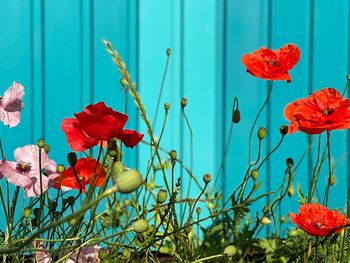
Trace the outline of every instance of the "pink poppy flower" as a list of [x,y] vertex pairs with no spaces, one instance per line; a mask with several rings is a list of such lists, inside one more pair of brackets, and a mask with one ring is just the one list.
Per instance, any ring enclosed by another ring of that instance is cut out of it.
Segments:
[[82,248],[79,254],[79,251],[75,252],[71,255],[69,261],[68,259],[67,263],[99,263],[100,261],[98,254],[101,247],[97,245],[93,245],[95,246],[87,246]]
[[19,124],[20,120],[20,112],[23,108],[23,104],[22,99],[24,95],[24,89],[22,85],[20,83],[14,82],[12,86],[6,91],[5,92],[3,96],[0,96],[0,121],[7,125],[11,128],[12,127],[14,127]]
[[[0,164],[0,177],[6,176],[6,180],[16,185],[24,188],[25,192],[28,197],[36,196],[41,194],[40,180],[39,165],[39,147],[36,145],[28,145],[23,147],[17,148],[14,153],[15,158],[16,162],[13,162],[2,160]],[[53,179],[59,175],[56,171],[56,165],[54,161],[50,160],[46,152],[43,149],[41,155],[42,185],[42,191],[44,192],[50,187],[54,185]]]
[[52,257],[46,252],[46,248],[43,244],[43,242],[37,241],[38,242],[33,242],[33,246],[39,251],[35,251],[35,257],[37,262],[42,263],[51,263],[52,261]]

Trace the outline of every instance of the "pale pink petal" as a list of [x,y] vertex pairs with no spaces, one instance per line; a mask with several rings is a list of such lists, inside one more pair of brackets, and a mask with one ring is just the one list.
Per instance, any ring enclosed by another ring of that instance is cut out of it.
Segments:
[[[50,179],[45,175],[42,174],[42,178],[40,181],[40,177],[32,177],[33,184],[27,187],[24,187],[26,195],[29,197],[31,197],[41,195],[41,193],[43,193],[50,187],[48,186],[53,184],[52,183]],[[42,188],[41,190],[40,184],[41,186],[40,182],[42,182]],[[40,191],[42,190],[42,192]]]
[[78,256],[78,251],[73,253],[69,259],[74,261],[69,261],[67,262],[85,263],[89,263],[93,262],[96,263],[100,262],[99,258],[98,257],[99,249],[100,251],[101,247],[97,245],[93,245],[95,246],[89,246],[83,247],[80,251],[79,255]]
[[31,178],[28,174],[17,171],[16,168],[17,163],[13,162],[9,162],[2,160],[0,163],[0,175],[5,176],[7,181],[17,186],[24,187],[31,187],[29,186],[33,184],[33,182]]
[[33,241],[33,245],[34,245],[36,249],[40,249],[42,251],[36,251],[35,254],[36,260],[40,263],[50,263],[52,262],[52,258],[48,253],[47,255],[46,249],[42,242],[36,242],[36,247],[34,242]]
[[5,92],[3,98],[2,96],[1,106],[7,111],[12,112],[16,111],[20,111],[23,107],[22,99],[24,95],[24,88],[20,83],[14,82],[12,86],[7,90]]
[[11,128],[16,126],[19,124],[20,120],[20,112],[18,111],[14,112],[10,112],[6,111],[2,108],[0,106],[0,121],[4,123],[4,125],[6,125]]

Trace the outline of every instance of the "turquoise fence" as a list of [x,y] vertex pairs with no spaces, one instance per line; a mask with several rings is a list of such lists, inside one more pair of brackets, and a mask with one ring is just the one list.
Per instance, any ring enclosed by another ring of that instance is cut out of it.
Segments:
[[[171,56],[161,103],[169,102],[171,107],[163,141],[166,149],[175,149],[186,166],[190,167],[190,133],[181,112],[180,99],[185,96],[189,102],[186,110],[194,135],[194,155],[193,170],[199,180],[205,172],[215,175],[221,162],[231,122],[231,111],[234,96],[238,97],[242,120],[233,130],[233,135],[223,172],[217,185],[226,198],[241,179],[247,166],[247,140],[250,128],[258,109],[266,97],[267,83],[246,73],[240,60],[242,55],[264,46],[277,48],[287,43],[295,43],[302,51],[301,59],[291,74],[293,81],[289,84],[282,82],[274,83],[270,105],[258,122],[258,126],[265,125],[269,134],[263,144],[263,153],[270,151],[280,140],[279,126],[286,123],[282,114],[284,106],[289,102],[324,87],[343,89],[349,69],[350,6],[348,1],[306,0],[277,1],[267,0],[96,0],[0,0],[0,91],[4,91],[15,80],[25,85],[24,107],[20,125],[12,129],[0,125],[0,134],[5,146],[6,156],[11,159],[14,148],[35,142],[42,137],[51,145],[50,156],[58,162],[65,162],[66,153],[70,151],[60,127],[62,119],[73,115],[89,103],[103,101],[121,112],[124,108],[124,95],[120,86],[118,73],[102,43],[103,38],[108,39],[123,57],[138,87],[149,117],[153,120],[157,96],[166,61],[166,49],[171,47]],[[285,141],[260,173],[260,178],[265,182],[262,191],[272,190],[281,183],[284,173],[286,157],[292,157],[297,163],[307,149],[308,141],[312,141],[311,155],[303,159],[295,175],[294,184],[301,183],[302,189],[306,193],[316,155],[318,138],[299,133],[285,137]],[[336,130],[331,136],[334,161],[341,160],[335,171],[337,182],[330,190],[330,207],[344,207],[349,178],[349,162],[346,154],[349,147],[348,132]],[[126,165],[146,167],[148,154],[147,146],[142,145],[126,154]],[[130,98],[128,102],[129,127],[145,132],[144,127]],[[296,196],[285,203],[284,212],[297,209],[297,202]],[[156,125],[155,133],[159,135],[163,114],[161,108]],[[183,189],[187,189],[187,176],[183,174]],[[253,157],[255,153],[257,142],[253,140]],[[326,170],[320,180],[326,181]]]

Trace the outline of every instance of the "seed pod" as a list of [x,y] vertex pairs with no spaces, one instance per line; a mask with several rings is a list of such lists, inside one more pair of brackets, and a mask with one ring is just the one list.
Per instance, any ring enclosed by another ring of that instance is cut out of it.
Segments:
[[288,126],[284,125],[281,125],[280,128],[280,132],[282,136],[286,135],[288,132]]
[[161,204],[165,202],[167,198],[167,191],[164,189],[160,189],[157,195],[157,203]]
[[144,219],[139,219],[141,220],[136,221],[133,227],[133,231],[135,231],[137,233],[142,233],[148,230],[149,227],[148,222],[148,221]]
[[170,153],[169,153],[172,160],[175,161],[177,157],[177,153],[176,150],[171,150]]
[[232,122],[234,123],[238,123],[240,122],[241,114],[240,116],[240,111],[237,109],[233,111],[232,116]]
[[295,191],[295,190],[292,184],[290,184],[287,189],[287,193],[289,197],[292,197],[294,195]]
[[229,257],[233,257],[237,252],[237,250],[235,246],[234,245],[231,245],[227,246],[224,250],[224,252],[225,256]]
[[328,179],[328,183],[331,187],[332,186],[335,184],[336,180],[334,175],[332,174],[331,174]]
[[67,158],[68,162],[71,166],[75,166],[75,165],[77,162],[77,156],[75,152],[70,152],[69,154],[68,152]]
[[45,144],[45,143],[44,139],[41,138],[37,140],[37,145],[39,148],[43,148]]
[[166,50],[166,55],[169,56],[170,56],[171,52],[171,50],[172,49],[168,48]]
[[170,103],[165,103],[164,106],[165,111],[168,111],[170,108]]
[[187,106],[187,99],[186,98],[182,98],[181,101],[181,107],[184,108]]
[[46,143],[43,147],[44,151],[48,154],[50,151],[50,146],[47,144]]
[[121,173],[116,175],[115,178],[115,182],[118,188],[118,191],[122,193],[130,193],[134,191],[141,186],[143,182],[143,178],[142,177],[138,171],[133,169],[128,170],[124,171]]
[[201,207],[197,207],[196,209],[196,213],[199,215],[201,212],[202,211]]
[[75,225],[76,224],[76,220],[77,219],[73,218],[69,220],[68,223],[71,227]]
[[266,134],[266,129],[264,127],[260,127],[258,130],[258,136],[259,140],[263,140],[265,138]]
[[31,214],[31,211],[29,207],[25,208],[23,210],[23,215],[25,218],[29,218]]
[[211,183],[210,182],[212,178],[209,174],[205,174],[203,177],[203,180],[205,184]]
[[62,164],[58,164],[60,165],[57,165],[57,171],[58,173],[62,173],[65,169],[65,168]]

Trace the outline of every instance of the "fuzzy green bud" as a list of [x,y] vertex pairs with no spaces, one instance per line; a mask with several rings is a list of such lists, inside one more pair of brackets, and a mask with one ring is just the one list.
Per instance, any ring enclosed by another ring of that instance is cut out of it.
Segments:
[[201,207],[197,207],[196,209],[196,213],[199,215],[201,212],[202,211]]
[[287,217],[285,216],[283,217],[282,218],[281,216],[280,221],[282,224],[286,222],[287,221]]
[[263,225],[267,225],[271,223],[271,221],[268,217],[264,216],[261,220],[261,222]]
[[132,202],[128,199],[124,199],[123,202],[125,207],[130,205],[131,203]]
[[292,168],[294,164],[294,160],[291,158],[287,158],[286,161],[287,166],[290,170]]
[[99,259],[103,260],[108,258],[109,254],[110,254],[108,249],[104,248],[101,248],[98,253],[98,255]]
[[157,203],[161,204],[165,202],[167,198],[167,194],[168,194],[166,190],[164,189],[160,189],[157,195]]
[[46,143],[43,147],[44,151],[48,154],[50,151],[50,146],[47,144]]
[[331,187],[332,186],[335,184],[336,180],[335,176],[332,174],[331,174],[328,179],[328,183]]
[[280,128],[280,132],[282,136],[285,136],[288,132],[288,126],[284,125],[281,125]]
[[53,213],[55,212],[58,205],[57,202],[53,201],[51,201],[48,205],[49,210],[52,214]]
[[257,179],[259,175],[259,173],[257,169],[253,169],[251,172],[251,174],[250,174],[252,178],[254,181],[257,180]]
[[117,151],[113,150],[111,150],[107,153],[112,157],[113,157],[117,155]]
[[164,106],[165,111],[168,111],[170,108],[170,103],[165,103]]
[[109,216],[105,216],[103,219],[101,225],[102,223],[102,227],[106,228],[107,227],[111,224],[111,218]]
[[29,207],[27,207],[23,209],[23,215],[25,218],[29,218],[31,215],[31,211]]
[[144,219],[139,219],[141,220],[136,221],[133,227],[133,231],[135,231],[137,233],[142,233],[148,230],[149,227],[148,222],[148,221]]
[[166,55],[169,56],[170,56],[171,52],[171,50],[172,49],[168,48],[166,50]]
[[77,156],[75,152],[70,152],[69,154],[68,152],[67,158],[68,162],[71,166],[75,166],[77,162]]
[[37,140],[37,145],[39,148],[43,148],[45,144],[45,143],[44,139],[41,138]]
[[232,122],[235,123],[239,123],[241,118],[241,115],[239,110],[237,109],[233,111],[232,116]]
[[128,82],[125,78],[121,78],[120,80],[120,84],[124,87],[128,85]]
[[139,188],[142,184],[143,183],[143,179],[139,172],[137,170],[131,169],[127,170],[120,173],[115,176],[115,182],[117,186],[119,192],[124,193],[130,193],[134,191]]
[[258,136],[259,140],[263,140],[265,138],[266,134],[266,128],[262,127],[261,126],[258,130]]
[[58,164],[60,165],[57,165],[57,171],[58,173],[62,173],[65,169],[65,168],[62,164]]
[[39,208],[35,208],[33,211],[35,217],[38,218],[39,218],[41,214],[41,210]]
[[211,175],[207,174],[206,173],[203,177],[203,180],[205,184],[211,183],[210,182],[212,178]]
[[170,153],[169,153],[172,160],[173,161],[175,161],[177,157],[177,153],[176,150],[171,150]]
[[73,227],[76,223],[76,219],[74,218],[70,219],[68,222],[69,226]]
[[237,252],[237,250],[235,246],[234,245],[231,245],[227,246],[224,250],[224,252],[225,256],[229,257],[233,257]]
[[347,80],[350,80],[350,74],[347,74]]
[[292,184],[290,184],[287,189],[287,193],[289,197],[292,197],[294,195],[295,191],[295,190]]
[[186,98],[182,98],[181,101],[181,107],[184,108],[187,106],[187,99]]

